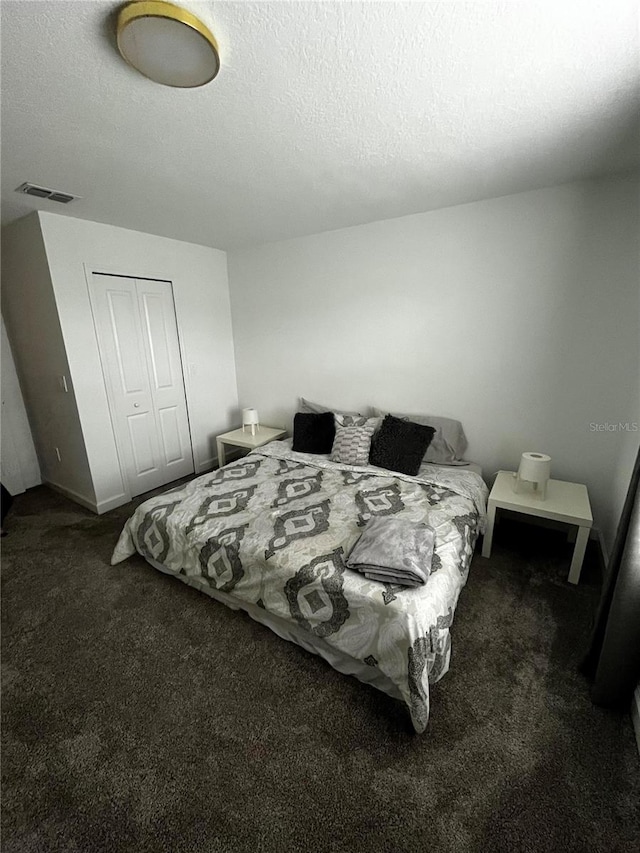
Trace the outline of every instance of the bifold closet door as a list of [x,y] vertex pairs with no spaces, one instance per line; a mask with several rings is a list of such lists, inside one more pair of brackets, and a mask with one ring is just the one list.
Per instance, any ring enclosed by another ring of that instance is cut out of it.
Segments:
[[93,273],[91,297],[101,358],[111,410],[111,417],[121,460],[132,497],[192,473],[194,467],[171,281],[156,281]]

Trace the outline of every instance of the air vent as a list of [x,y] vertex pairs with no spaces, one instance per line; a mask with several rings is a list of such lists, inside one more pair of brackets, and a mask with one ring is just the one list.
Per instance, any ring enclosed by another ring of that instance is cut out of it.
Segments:
[[75,199],[81,198],[70,194],[46,188],[26,182],[16,188],[16,191],[22,193],[40,198],[43,198],[63,204],[67,204]]
[[52,192],[50,196],[49,195],[49,200],[54,201],[61,203],[66,204],[74,200],[74,196],[67,194],[59,192]]

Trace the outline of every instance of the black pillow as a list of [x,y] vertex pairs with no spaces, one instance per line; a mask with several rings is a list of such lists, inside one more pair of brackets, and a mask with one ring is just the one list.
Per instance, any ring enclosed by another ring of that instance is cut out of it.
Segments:
[[293,444],[292,449],[297,452],[308,453],[327,454],[331,453],[335,434],[335,427],[334,416],[332,412],[327,412],[318,414],[312,413],[303,413],[297,412],[294,417],[293,434]]
[[369,459],[370,464],[390,470],[414,476],[418,473],[421,464],[425,453],[435,433],[435,429],[432,427],[397,418],[391,415],[386,415],[379,430],[372,441]]

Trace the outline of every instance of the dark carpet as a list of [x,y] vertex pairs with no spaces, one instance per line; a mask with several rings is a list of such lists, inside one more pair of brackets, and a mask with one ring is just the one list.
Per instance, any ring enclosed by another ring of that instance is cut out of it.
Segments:
[[562,533],[507,520],[497,528],[493,556],[488,562],[477,553],[454,620],[452,669],[432,691],[432,716],[425,735],[414,735],[403,705],[331,669],[324,661],[277,637],[267,629],[152,568],[137,557],[115,567],[109,565],[112,548],[132,505],[99,518],[41,486],[16,499],[2,544],[3,570],[3,851],[63,851],[67,853],[102,851],[303,851],[415,853],[429,851],[640,851],[640,762],[629,716],[594,707],[577,665],[584,650],[598,595],[596,557],[591,553],[578,589],[565,583],[571,549]]

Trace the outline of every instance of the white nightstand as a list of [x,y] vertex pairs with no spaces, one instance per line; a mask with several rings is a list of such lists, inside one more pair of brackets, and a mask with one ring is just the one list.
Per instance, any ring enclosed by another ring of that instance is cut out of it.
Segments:
[[286,430],[267,427],[259,425],[254,436],[249,429],[244,430],[241,428],[222,434],[216,437],[216,441],[219,467],[225,466],[225,445],[239,447],[251,450],[286,436]]
[[585,485],[553,480],[547,481],[547,498],[543,500],[534,493],[514,493],[515,473],[502,471],[498,474],[488,499],[487,527],[484,537],[482,552],[482,557],[490,557],[496,513],[496,509],[507,509],[524,514],[558,521],[579,526],[568,578],[569,583],[578,584],[589,532],[593,522],[587,489]]

